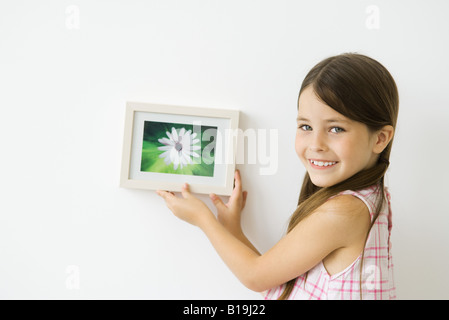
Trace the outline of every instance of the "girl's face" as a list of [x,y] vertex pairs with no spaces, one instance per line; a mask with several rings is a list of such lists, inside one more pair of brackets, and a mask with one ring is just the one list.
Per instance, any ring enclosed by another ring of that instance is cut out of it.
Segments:
[[328,187],[343,181],[362,170],[374,166],[378,157],[378,153],[374,152],[377,139],[376,133],[371,133],[365,124],[351,120],[328,106],[317,97],[312,87],[308,87],[301,94],[299,100],[295,148],[308,173],[313,184],[320,187]]

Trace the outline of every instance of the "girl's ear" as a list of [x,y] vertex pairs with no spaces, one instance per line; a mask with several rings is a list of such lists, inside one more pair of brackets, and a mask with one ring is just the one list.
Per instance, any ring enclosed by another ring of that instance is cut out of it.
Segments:
[[375,133],[375,137],[376,141],[373,148],[373,152],[377,154],[380,154],[386,147],[392,139],[394,135],[394,129],[391,125],[387,125]]

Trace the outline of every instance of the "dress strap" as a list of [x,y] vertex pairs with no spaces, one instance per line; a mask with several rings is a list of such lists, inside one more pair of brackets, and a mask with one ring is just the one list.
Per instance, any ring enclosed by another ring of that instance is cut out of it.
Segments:
[[392,217],[391,200],[391,195],[387,187],[384,188],[387,201],[388,207],[388,230],[391,235],[391,230],[393,225],[392,222]]

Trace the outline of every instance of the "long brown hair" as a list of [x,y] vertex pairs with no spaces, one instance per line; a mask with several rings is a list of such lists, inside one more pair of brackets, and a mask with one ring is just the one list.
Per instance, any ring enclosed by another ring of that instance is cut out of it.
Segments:
[[[373,133],[387,125],[396,127],[399,105],[398,91],[394,79],[385,67],[375,60],[364,55],[352,53],[347,53],[325,59],[312,68],[306,76],[299,91],[298,100],[300,95],[307,87],[312,86],[317,96],[327,105],[346,117],[365,124]],[[380,190],[375,213],[371,226],[372,226],[380,211],[384,198],[384,176],[389,165],[389,160],[393,139],[379,155],[377,164],[371,168],[359,172],[344,181],[332,186],[322,188],[314,185],[306,172],[300,193],[297,208],[292,215],[288,226],[287,233],[291,231],[297,224],[312,213],[331,197],[345,190],[358,190],[379,184]],[[285,289],[279,299],[287,299],[293,289],[296,279],[292,279],[286,283]]]

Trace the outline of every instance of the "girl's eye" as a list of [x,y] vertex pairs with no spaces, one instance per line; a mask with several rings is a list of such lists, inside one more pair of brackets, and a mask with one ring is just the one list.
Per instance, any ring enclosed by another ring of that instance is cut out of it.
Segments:
[[304,131],[309,131],[313,129],[308,125],[299,125],[298,128],[303,130]]
[[340,133],[346,131],[342,128],[338,127],[334,127],[329,130],[333,133]]

